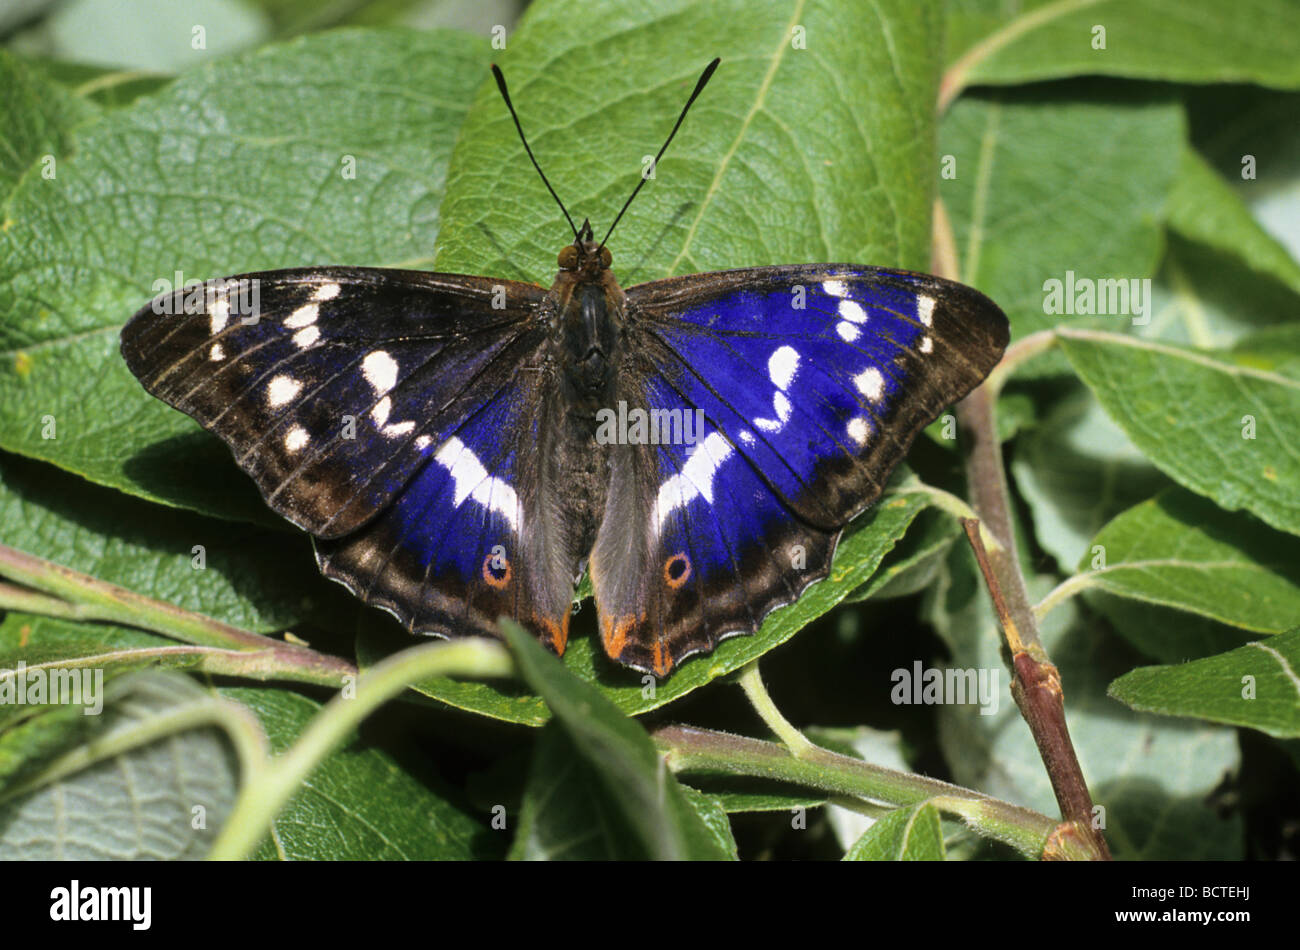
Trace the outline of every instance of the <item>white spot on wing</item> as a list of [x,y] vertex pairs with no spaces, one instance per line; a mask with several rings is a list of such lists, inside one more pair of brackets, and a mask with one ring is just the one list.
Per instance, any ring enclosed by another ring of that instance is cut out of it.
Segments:
[[768,362],[768,367],[770,379],[777,388],[783,390],[788,389],[797,371],[801,355],[792,347],[785,344],[774,351]]
[[422,451],[428,447],[432,440],[428,435],[422,435],[416,438],[414,443],[417,450]]
[[214,343],[210,350],[210,359],[213,361],[220,361],[225,358],[224,349],[220,343]]
[[383,434],[388,437],[393,438],[399,437],[408,434],[414,429],[416,423],[412,420],[407,420],[399,423],[394,423],[383,428]]
[[365,377],[377,394],[381,395],[392,389],[396,383],[398,368],[397,362],[386,352],[382,350],[376,350],[367,355],[362,362],[362,372]]
[[861,332],[856,326],[851,323],[841,321],[837,323],[836,329],[839,336],[845,341],[850,343],[854,342],[861,336]]
[[209,309],[211,333],[215,334],[220,332],[227,326],[229,319],[229,300],[225,297],[214,299]]
[[284,321],[284,327],[291,329],[299,329],[311,325],[317,320],[319,308],[317,304],[311,303],[298,308]]
[[310,325],[298,331],[293,338],[293,342],[301,349],[305,349],[313,345],[320,338],[320,333],[319,328],[314,325]]
[[935,297],[926,295],[922,295],[918,297],[917,311],[918,317],[921,323],[927,327],[933,326],[933,313],[936,303]]
[[864,417],[854,417],[847,425],[847,432],[850,438],[859,446],[864,445],[869,437],[871,430],[870,422]]
[[308,444],[310,440],[308,433],[302,427],[294,425],[288,432],[285,437],[284,442],[285,448],[290,452],[296,452]]
[[823,282],[822,286],[825,293],[832,296],[841,297],[845,297],[848,292],[847,284],[844,280],[831,279]]
[[848,321],[858,324],[864,323],[867,319],[867,314],[859,304],[851,300],[841,300],[837,307],[839,316]]
[[320,286],[312,295],[312,299],[316,301],[328,301],[338,296],[341,290],[339,283],[328,283]]
[[655,507],[655,523],[659,530],[674,509],[684,508],[697,497],[702,497],[711,504],[713,499],[713,479],[719,468],[735,450],[719,432],[709,434],[688,456],[680,472],[671,476],[660,486]]
[[921,352],[927,354],[931,353],[933,349],[933,342],[931,337],[927,335],[922,340],[919,347]]
[[883,395],[884,382],[883,377],[879,370],[875,368],[868,368],[855,377],[853,381],[859,391],[873,401],[878,401]]
[[452,436],[439,450],[434,457],[437,462],[447,468],[454,483],[454,502],[457,507],[469,498],[486,508],[500,513],[517,533],[519,529],[519,511],[517,494],[512,487],[500,479],[490,476],[476,455],[459,438]]
[[753,420],[757,427],[768,432],[779,432],[790,417],[792,408],[789,400],[782,391],[777,391],[774,395],[774,409],[776,413],[776,419],[757,418]]
[[391,410],[392,404],[390,397],[385,396],[371,409],[371,416],[376,425],[381,427],[386,424]]
[[285,375],[279,375],[272,378],[268,386],[267,395],[269,406],[276,407],[285,405],[294,399],[301,390],[302,384],[297,380]]

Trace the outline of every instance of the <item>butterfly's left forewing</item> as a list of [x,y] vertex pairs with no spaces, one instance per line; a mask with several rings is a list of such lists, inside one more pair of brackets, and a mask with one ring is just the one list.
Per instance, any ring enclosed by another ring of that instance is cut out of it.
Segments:
[[685,656],[710,649],[725,635],[753,632],[767,611],[794,600],[805,587],[826,574],[839,530],[877,497],[919,430],[977,385],[998,361],[1009,337],[1006,318],[992,302],[972,289],[926,275],[849,265],[808,265],[721,272],[643,284],[627,291],[625,364],[619,371],[620,400],[655,411],[702,415],[705,426],[697,441],[616,447],[609,497],[590,566],[607,653],[625,663],[664,675]]

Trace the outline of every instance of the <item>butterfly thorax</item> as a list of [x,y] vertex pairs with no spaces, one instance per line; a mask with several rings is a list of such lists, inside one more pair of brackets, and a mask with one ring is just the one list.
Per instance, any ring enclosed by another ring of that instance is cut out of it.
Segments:
[[610,447],[596,440],[598,412],[615,404],[616,371],[621,355],[625,295],[609,268],[611,257],[609,250],[581,237],[558,254],[560,268],[545,305],[552,313],[551,358],[558,369],[561,424],[544,436],[549,445],[539,445],[562,507],[566,510],[567,538],[563,544],[571,565],[578,569],[593,545],[608,491]]

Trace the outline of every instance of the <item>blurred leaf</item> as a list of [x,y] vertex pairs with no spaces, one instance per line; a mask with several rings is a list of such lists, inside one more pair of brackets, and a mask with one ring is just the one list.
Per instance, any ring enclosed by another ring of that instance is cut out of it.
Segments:
[[[115,681],[124,690],[107,703],[93,730],[97,742],[121,744],[139,736],[163,736],[35,789],[26,795],[0,803],[0,860],[163,860],[194,859],[204,857],[233,802],[237,769],[223,733],[215,727],[183,728],[186,711],[196,703],[210,702],[210,695],[186,677],[154,672]],[[0,735],[0,746],[7,746],[6,733]]]
[[1262,642],[1248,644],[1224,654],[1173,666],[1141,667],[1112,682],[1108,694],[1137,710],[1171,716],[1188,717],[1253,728],[1279,738],[1300,738],[1300,679],[1295,671],[1300,668],[1300,628]]
[[[1244,0],[1227,6],[1217,0],[1182,0],[1174,5],[1156,0],[960,0],[949,15],[948,61],[961,70],[970,84],[1017,83],[1075,75],[1106,75],[1200,83],[1219,82],[1250,82],[1295,88],[1300,86],[1300,10],[1287,0]],[[1094,30],[1105,27],[1105,49],[1094,49]]]
[[1300,534],[1300,461],[1290,447],[1300,443],[1300,380],[1235,364],[1219,353],[1203,353],[1113,334],[1079,330],[1062,330],[1060,344],[1076,369],[1114,421],[1158,468],[1181,484],[1231,510],[1244,508],[1278,529]]
[[182,5],[170,0],[134,0],[126,5],[114,0],[71,0],[60,5],[44,25],[45,53],[54,58],[99,63],[111,66],[162,71],[182,70],[220,56],[251,47],[269,37],[269,23],[256,7],[241,0],[187,0]]
[[[157,285],[260,269],[306,264],[426,265],[437,230],[445,167],[471,89],[485,76],[486,42],[459,34],[348,30],[264,50],[190,71],[159,93],[112,112],[74,137],[74,156],[60,163],[56,180],[27,177],[14,193],[0,237],[0,448],[43,459],[116,489],[210,514],[252,520],[270,518],[248,479],[236,470],[225,447],[184,416],[146,394],[117,354],[119,328],[154,292]],[[341,175],[347,155],[356,159],[355,179]]]
[[896,809],[873,824],[845,854],[844,859],[854,861],[943,861],[945,854],[939,812],[932,803],[924,802],[912,806]]
[[[354,740],[331,753],[319,764],[272,823],[272,833],[253,856],[265,860],[433,860],[497,858],[504,851],[505,837],[495,834],[457,802],[454,795],[436,779],[414,777],[386,752]],[[221,695],[246,705],[256,714],[269,738],[273,753],[280,754],[296,741],[322,704],[289,691],[261,688],[222,688]]]
[[595,688],[570,674],[533,636],[511,621],[503,621],[503,631],[514,655],[522,678],[542,696],[573,744],[574,752],[592,768],[598,785],[612,802],[619,821],[643,859],[722,859],[734,855],[734,846],[729,849],[720,839],[716,823],[704,821],[694,803],[699,793],[688,795],[670,772],[642,726],[625,716]]

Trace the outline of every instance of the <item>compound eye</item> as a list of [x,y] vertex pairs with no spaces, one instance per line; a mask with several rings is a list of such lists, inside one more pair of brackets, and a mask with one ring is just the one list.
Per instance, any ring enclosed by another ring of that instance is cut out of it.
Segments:
[[600,259],[602,267],[609,268],[612,263],[612,254],[608,247],[602,247],[600,250]]
[[557,258],[559,267],[565,270],[571,270],[577,268],[578,258],[578,251],[573,245],[566,245],[559,253]]

